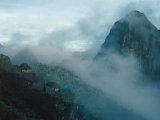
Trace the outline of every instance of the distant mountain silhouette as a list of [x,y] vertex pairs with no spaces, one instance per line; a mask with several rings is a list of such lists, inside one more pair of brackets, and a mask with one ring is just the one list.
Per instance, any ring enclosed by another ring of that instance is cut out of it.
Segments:
[[134,53],[140,63],[141,68],[143,68],[144,72],[145,73],[155,78],[159,79],[160,77],[160,51],[160,32],[147,18],[144,14],[138,11],[132,11],[114,24],[110,31],[109,35],[106,37],[105,41],[102,45],[100,50],[96,56],[95,58],[96,60],[105,56],[111,52],[117,52],[121,54],[127,54]]

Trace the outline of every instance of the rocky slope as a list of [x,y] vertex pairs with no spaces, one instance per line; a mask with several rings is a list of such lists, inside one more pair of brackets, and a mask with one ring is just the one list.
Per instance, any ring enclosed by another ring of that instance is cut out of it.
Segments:
[[159,79],[160,77],[160,55],[159,57],[160,49],[160,31],[152,24],[150,22],[144,14],[138,11],[132,11],[114,24],[109,34],[106,38],[105,41],[101,47],[101,49],[98,54],[97,53],[96,59],[102,58],[102,56],[106,56],[111,52],[117,52],[121,54],[128,54],[133,53],[136,57],[138,60],[140,64],[140,66],[144,72],[145,73],[149,75],[153,78]]

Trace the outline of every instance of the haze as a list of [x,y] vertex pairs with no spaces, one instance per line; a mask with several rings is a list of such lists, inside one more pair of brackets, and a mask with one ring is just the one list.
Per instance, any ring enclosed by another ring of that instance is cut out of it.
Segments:
[[[158,5],[160,1],[158,0],[120,0],[122,1],[116,0],[84,0],[78,1],[70,0],[64,1],[66,0],[45,0],[45,2],[42,0],[0,0],[0,43],[6,46],[11,46],[34,45],[45,45],[60,49],[64,49],[70,51],[84,51],[90,48],[95,47],[99,47],[103,42],[113,23],[128,12],[135,9],[142,11],[146,14],[153,24],[154,23],[160,29],[160,24],[159,22],[160,16],[158,13],[159,9]],[[71,44],[72,48],[70,46]]]

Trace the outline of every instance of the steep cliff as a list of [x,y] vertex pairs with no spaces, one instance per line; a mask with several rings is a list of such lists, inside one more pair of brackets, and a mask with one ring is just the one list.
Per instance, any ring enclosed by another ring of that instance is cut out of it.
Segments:
[[144,14],[138,11],[132,11],[114,24],[110,31],[109,35],[106,37],[105,41],[101,47],[101,49],[98,54],[97,53],[96,59],[102,58],[104,56],[108,56],[106,55],[110,53],[108,52],[117,52],[121,54],[128,54],[133,53],[136,57],[138,60],[140,64],[140,66],[146,74],[151,76],[154,78],[159,79],[160,77],[160,55],[159,57],[160,49],[160,31],[152,24],[150,22]]

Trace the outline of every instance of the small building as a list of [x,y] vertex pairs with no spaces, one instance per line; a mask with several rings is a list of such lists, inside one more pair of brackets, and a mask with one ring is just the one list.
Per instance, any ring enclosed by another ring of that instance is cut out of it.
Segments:
[[24,63],[20,65],[20,69],[22,73],[31,73],[32,71],[31,67],[26,63]]
[[32,71],[31,67],[26,63],[24,63],[20,65],[20,71],[23,78],[26,79],[28,84],[31,85],[36,82],[36,74],[33,72]]

